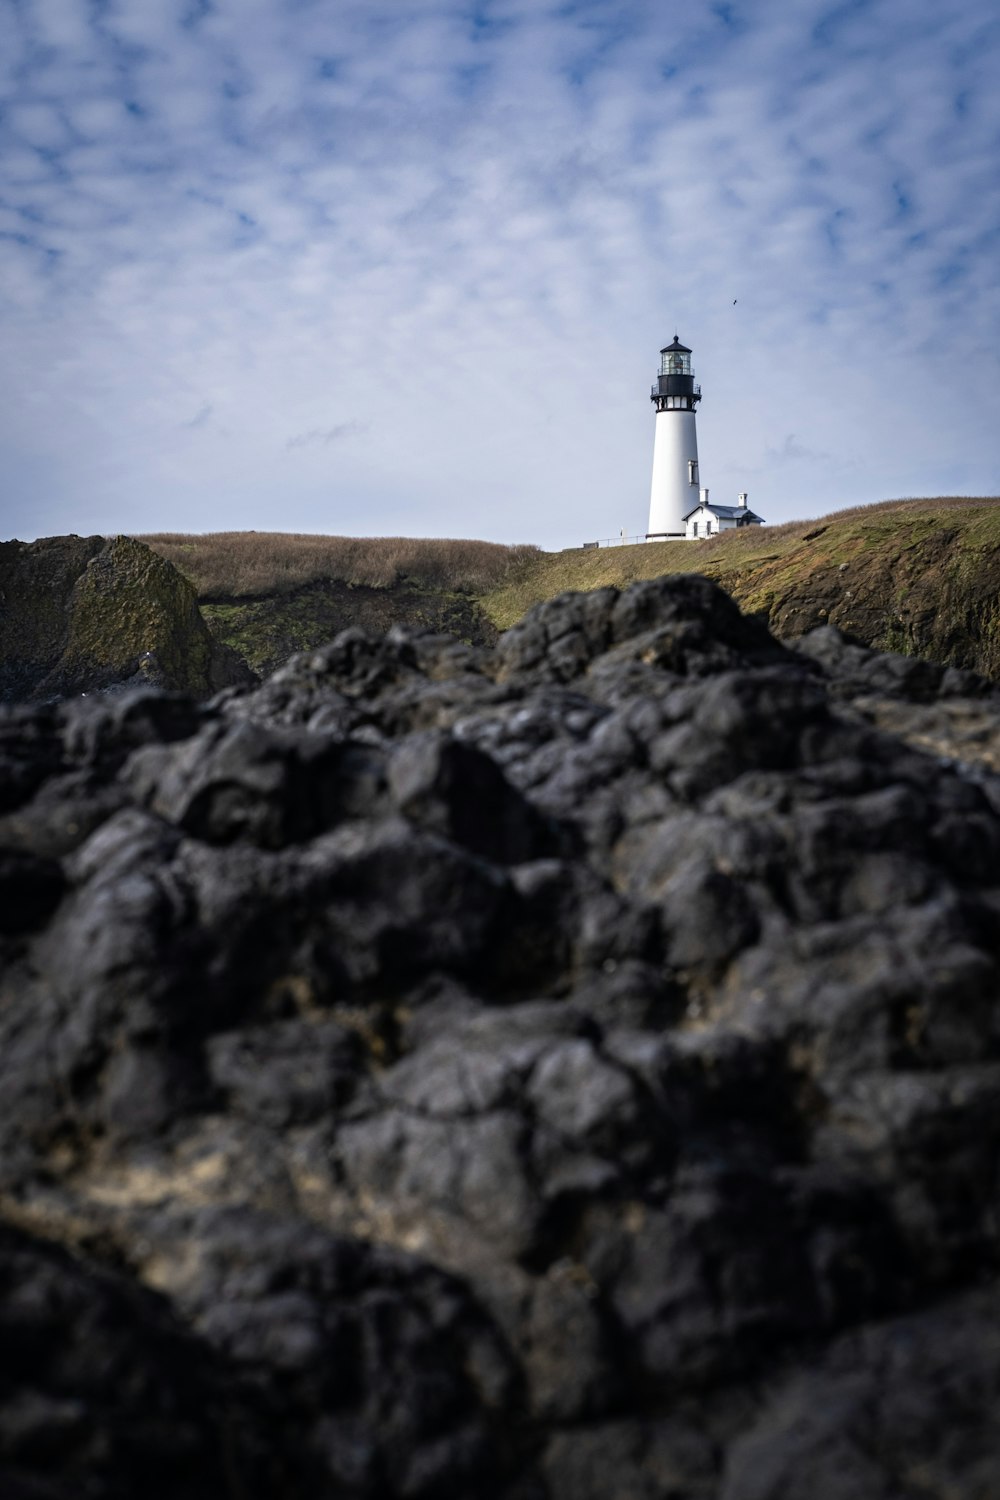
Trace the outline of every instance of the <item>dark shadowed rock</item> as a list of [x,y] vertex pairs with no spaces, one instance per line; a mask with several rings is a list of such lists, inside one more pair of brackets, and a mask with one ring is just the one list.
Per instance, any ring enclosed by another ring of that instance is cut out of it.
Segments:
[[759,622],[744,617],[727,594],[697,574],[677,574],[639,582],[622,593],[612,587],[581,594],[565,594],[539,605],[502,637],[496,649],[502,675],[514,677],[527,672],[537,680],[572,681],[598,660],[615,670],[628,661],[640,661],[680,676],[702,676],[736,667],[788,661],[788,654]]
[[487,652],[428,633],[344,634],[245,693],[230,687],[205,705],[151,691],[8,710],[0,718],[0,1472],[10,1494],[58,1500],[186,1493],[313,1500],[781,1500],[1000,1494],[995,1321],[1000,1141],[1000,787],[991,756],[1000,739],[1000,702],[981,680],[861,650],[828,631],[782,647],[706,580],[687,576],[550,601]]
[[1000,1340],[997,1336],[996,1291],[947,1300],[931,1314],[872,1326],[836,1341],[822,1359],[805,1372],[777,1384],[759,1419],[731,1449],[720,1500],[768,1500],[807,1492],[820,1500],[846,1500],[860,1494],[880,1500],[908,1493],[960,1495],[966,1500],[987,1500],[995,1493],[1000,1461],[1000,1429],[985,1414],[1000,1398]]
[[529,801],[510,784],[492,758],[477,748],[440,732],[409,735],[390,760],[388,776],[390,792],[397,807],[413,823],[436,831],[467,849],[501,864],[518,864],[546,854],[558,843]]
[[171,1500],[181,1493],[206,1500],[241,1500],[284,1493],[304,1477],[304,1467],[293,1453],[282,1457],[279,1445],[266,1440],[261,1429],[274,1415],[230,1365],[184,1325],[161,1298],[125,1279],[78,1261],[61,1249],[5,1226],[0,1229],[0,1487],[4,1495],[73,1500],[84,1494],[104,1500],[129,1500],[140,1493],[154,1500]]

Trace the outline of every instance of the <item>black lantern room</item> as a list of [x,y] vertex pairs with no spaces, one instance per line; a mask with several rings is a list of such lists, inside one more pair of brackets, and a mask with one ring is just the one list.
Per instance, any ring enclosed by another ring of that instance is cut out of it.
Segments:
[[652,387],[651,396],[657,411],[674,409],[693,411],[701,396],[700,386],[694,382],[691,364],[691,350],[680,343],[676,334],[671,344],[661,349],[660,371],[656,384]]

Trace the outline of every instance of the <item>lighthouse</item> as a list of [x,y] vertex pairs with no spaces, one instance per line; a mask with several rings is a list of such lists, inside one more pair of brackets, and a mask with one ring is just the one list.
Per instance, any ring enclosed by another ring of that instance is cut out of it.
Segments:
[[647,539],[683,539],[686,533],[685,519],[699,501],[699,479],[695,408],[701,397],[700,386],[694,382],[690,349],[683,345],[675,333],[673,342],[661,350],[659,375],[650,395],[655,409],[654,452]]

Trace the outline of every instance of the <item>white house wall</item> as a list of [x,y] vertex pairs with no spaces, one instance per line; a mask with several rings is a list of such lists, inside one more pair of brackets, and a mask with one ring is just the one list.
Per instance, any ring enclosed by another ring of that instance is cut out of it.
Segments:
[[[693,540],[705,540],[708,536],[739,528],[739,521],[729,518],[719,517],[707,511],[701,510],[689,517],[685,524],[685,538]],[[693,527],[696,523],[699,529],[696,537]],[[706,532],[706,521],[710,526],[710,530]]]

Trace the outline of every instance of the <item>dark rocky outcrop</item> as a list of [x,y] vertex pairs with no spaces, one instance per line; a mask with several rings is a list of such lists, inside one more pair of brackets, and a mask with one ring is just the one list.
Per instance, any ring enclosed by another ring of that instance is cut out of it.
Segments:
[[167,561],[143,544],[126,537],[50,537],[32,543],[0,542],[0,701],[43,699],[144,683],[205,696],[227,685],[252,683],[253,675],[235,653],[212,637],[200,613],[193,587]]
[[994,763],[1000,694],[984,680],[862,650],[829,630],[783,646],[705,579],[687,575],[550,601],[486,651],[434,634],[345,632],[248,691],[228,688],[206,705],[150,691],[4,710],[0,732],[0,1491],[26,1497],[204,1494],[301,1500],[798,1500],[913,1500],[928,1495],[990,1500],[1000,1491],[997,1176],[1000,1159],[1000,784]]

